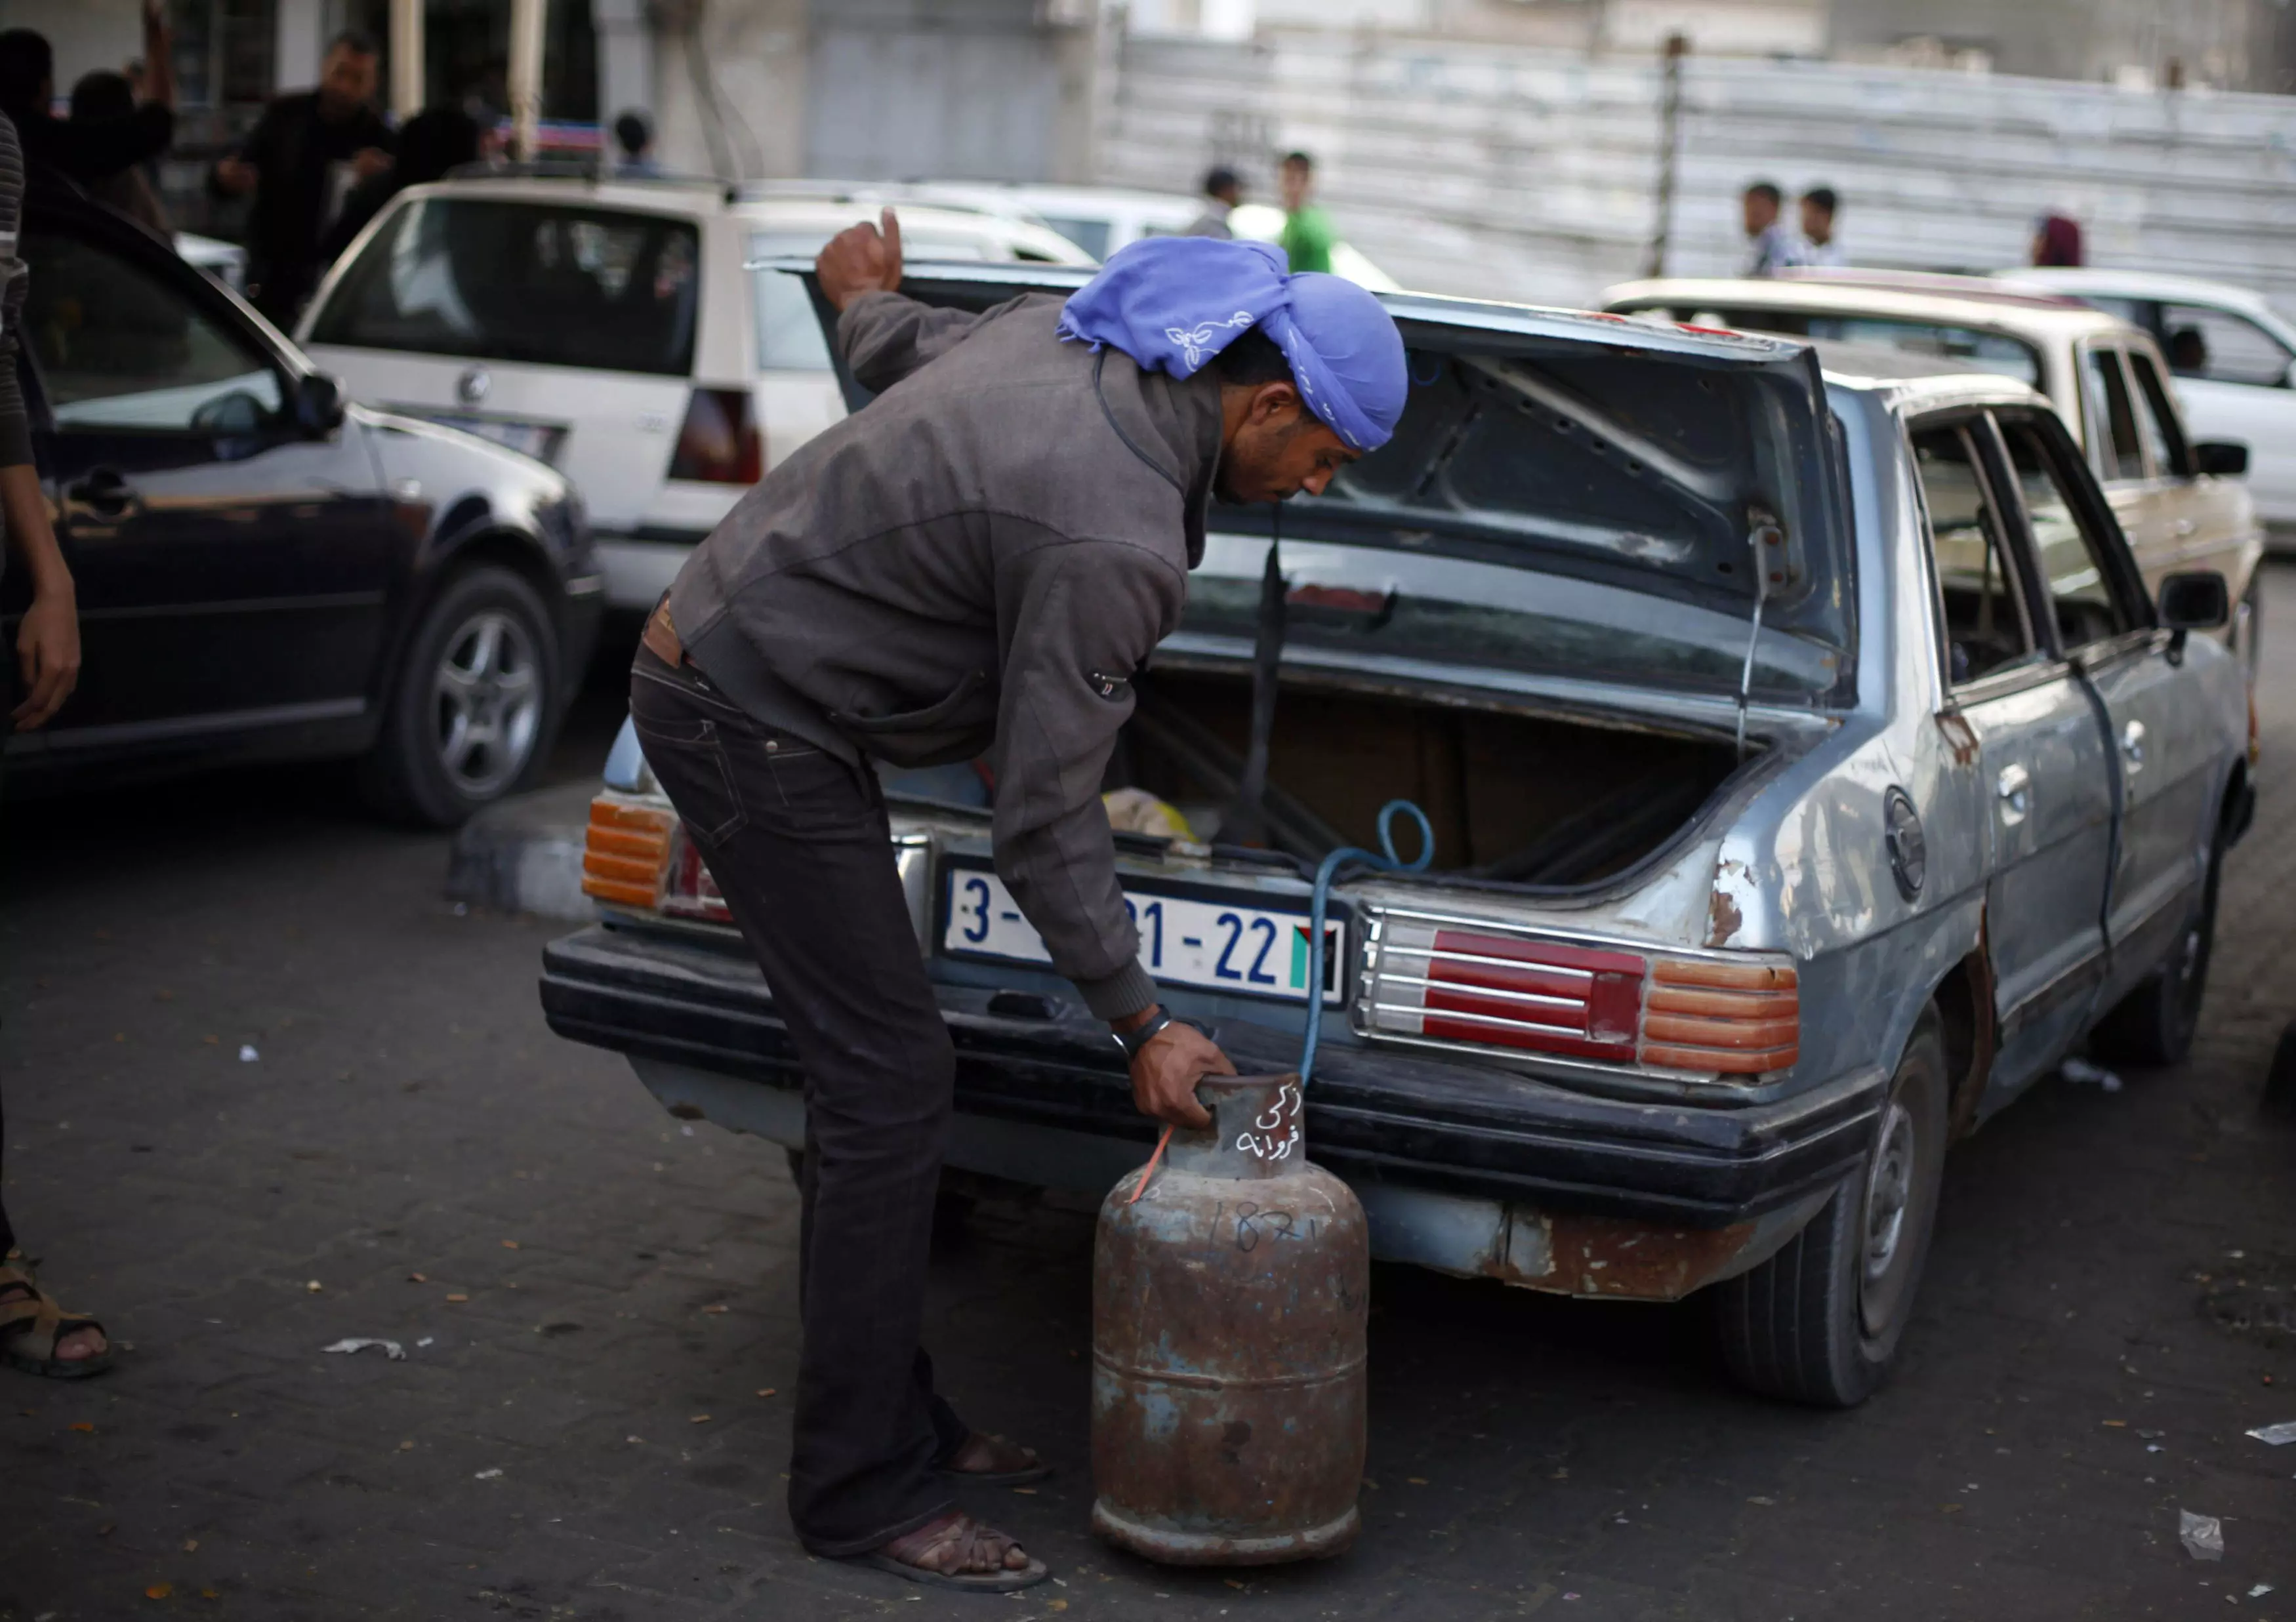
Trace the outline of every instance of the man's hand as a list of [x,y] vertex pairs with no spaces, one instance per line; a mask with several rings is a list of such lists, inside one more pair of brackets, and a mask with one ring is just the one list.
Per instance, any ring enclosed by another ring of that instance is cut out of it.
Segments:
[[902,257],[899,227],[892,208],[882,209],[880,226],[862,222],[834,235],[816,258],[816,269],[824,298],[840,312],[863,293],[877,291],[898,291],[901,277]]
[[1206,1075],[1235,1075],[1234,1066],[1216,1044],[1194,1028],[1176,1020],[1157,1033],[1130,1062],[1129,1072],[1136,1108],[1144,1114],[1174,1126],[1201,1130],[1211,1126],[1211,1118],[1194,1096],[1196,1085]]
[[361,180],[370,179],[388,170],[392,167],[393,160],[390,154],[378,148],[366,147],[355,153],[352,160],[356,175]]
[[257,184],[258,172],[252,165],[237,156],[227,156],[219,160],[215,166],[214,176],[219,188],[228,193],[236,195],[244,193]]
[[68,588],[38,593],[20,621],[17,645],[20,671],[28,696],[12,710],[11,719],[20,733],[37,729],[60,709],[76,686],[81,659],[75,597]]

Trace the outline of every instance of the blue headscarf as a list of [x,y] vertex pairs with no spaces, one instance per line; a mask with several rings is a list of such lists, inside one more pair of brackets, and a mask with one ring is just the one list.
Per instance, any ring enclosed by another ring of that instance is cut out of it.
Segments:
[[1175,236],[1141,240],[1115,253],[1098,275],[1068,299],[1058,329],[1062,339],[1116,347],[1143,367],[1185,379],[1197,372],[1242,333],[1257,325],[1281,348],[1307,407],[1352,448],[1369,452],[1390,438],[1404,407],[1409,381],[1404,347],[1393,320],[1368,291],[1339,276],[1316,273],[1287,274],[1283,252],[1266,242]]

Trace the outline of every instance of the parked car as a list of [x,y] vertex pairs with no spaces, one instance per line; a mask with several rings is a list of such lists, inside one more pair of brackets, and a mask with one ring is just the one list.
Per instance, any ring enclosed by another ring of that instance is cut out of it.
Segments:
[[2150,334],[2062,294],[2021,291],[1986,278],[1835,270],[1792,273],[1770,280],[1663,280],[1614,286],[1604,294],[1605,309],[1699,324],[1883,345],[2013,377],[2046,393],[2080,440],[2152,590],[2174,570],[2207,568],[2224,573],[2236,607],[2226,637],[2255,670],[2262,528],[2244,481],[2251,450],[2245,445],[2194,439],[2178,406],[2161,354]]
[[[603,592],[581,505],[565,480],[544,465],[470,436],[345,403],[341,389],[242,302],[146,231],[55,181],[29,192],[17,251],[30,267],[19,369],[31,406],[37,463],[76,585],[84,658],[78,689],[45,729],[6,738],[4,781],[10,794],[51,791],[235,760],[358,756],[365,788],[388,811],[447,825],[525,782],[541,758],[594,637]],[[28,592],[20,569],[5,580],[9,646]]]
[[[1111,188],[923,181],[906,188],[908,195],[943,205],[1007,211],[1016,217],[1041,221],[1101,260],[1144,236],[1181,233],[1204,212],[1208,200],[1195,196]],[[1332,246],[1332,271],[1375,291],[1399,291],[1400,284],[1352,245],[1341,240]],[[1227,221],[1235,237],[1274,242],[1280,239],[1286,217],[1280,207],[1246,202],[1232,210]]]
[[2238,287],[2194,278],[2124,270],[2022,268],[1998,274],[2004,279],[2069,295],[2105,311],[2151,334],[2167,357],[2186,417],[2200,438],[2246,444],[2251,448],[2248,481],[2260,517],[2282,545],[2296,545],[2296,324],[2260,295]]
[[[1571,1295],[1662,1300],[1716,1289],[1728,1364],[1753,1389],[1823,1404],[1857,1403],[1884,1376],[1911,1314],[1948,1144],[2012,1102],[2086,1036],[2099,1055],[2157,1063],[2186,1051],[2206,979],[2219,857],[2249,820],[2250,714],[2239,664],[2209,636],[2229,609],[2220,574],[2172,574],[2154,602],[2081,452],[2045,397],[2023,383],[1883,350],[1823,352],[1792,340],[1406,295],[1389,297],[1417,385],[1393,441],[1283,511],[1288,603],[1262,850],[1217,842],[1248,738],[1268,510],[1218,510],[1183,624],[1144,672],[1109,781],[1172,806],[1193,838],[1115,836],[1145,963],[1174,1011],[1203,1021],[1243,1069],[1292,1069],[1311,1003],[1324,1044],[1308,1100],[1308,1143],[1363,1199],[1377,1255]],[[1134,1111],[1122,1054],[1058,977],[993,866],[989,824],[958,778],[896,777],[893,859],[959,1055],[952,1166],[1097,1195],[1145,1157],[1154,1126]],[[792,1145],[803,1141],[801,1083],[782,1016],[627,730],[592,808],[585,878],[601,920],[546,948],[541,1000],[560,1034],[622,1052],[663,1104]],[[1305,930],[1312,863],[1337,844],[1372,844],[1380,806],[1401,794],[1427,809],[1435,841],[1429,872],[1344,876],[1334,888],[1326,978],[1308,985]],[[970,307],[1076,278],[976,269],[911,278],[917,297]]]
[[[314,359],[341,374],[356,398],[487,436],[564,470],[578,481],[595,527],[611,607],[650,610],[692,549],[765,471],[844,413],[817,324],[799,282],[754,262],[815,252],[839,229],[877,214],[875,202],[851,196],[742,194],[713,182],[513,175],[459,177],[402,192],[340,258],[297,329]],[[905,250],[911,260],[986,259],[1086,264],[1088,257],[1051,229],[999,217],[904,206]]]

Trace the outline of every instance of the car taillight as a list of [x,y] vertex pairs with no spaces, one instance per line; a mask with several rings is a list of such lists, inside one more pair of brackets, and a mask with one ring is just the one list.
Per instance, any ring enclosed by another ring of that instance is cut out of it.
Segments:
[[731,922],[731,913],[693,843],[684,836],[682,828],[676,839],[659,909],[665,913],[717,922]]
[[766,454],[750,394],[744,389],[698,388],[692,392],[668,477],[673,479],[750,485],[761,479]]
[[1368,945],[1362,1008],[1371,1032],[1538,1052],[1587,1061],[1726,1075],[1753,1075],[1791,1068],[1798,1056],[1799,997],[1796,970],[1785,960],[1656,957],[1631,951],[1423,922],[1390,913],[1377,920]]
[[651,909],[660,905],[663,878],[678,822],[673,812],[601,795],[592,801],[585,843],[582,887],[585,895],[616,905]]

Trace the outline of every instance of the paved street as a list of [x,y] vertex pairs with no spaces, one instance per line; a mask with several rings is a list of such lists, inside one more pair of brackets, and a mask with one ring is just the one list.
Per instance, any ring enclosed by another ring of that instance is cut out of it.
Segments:
[[[939,1594],[803,1555],[781,1507],[794,1359],[795,1200],[779,1149],[663,1115],[616,1058],[553,1038],[534,995],[539,949],[562,925],[467,912],[439,899],[447,842],[365,822],[328,773],[263,772],[8,813],[0,962],[10,1207],[68,1305],[100,1312],[123,1348],[111,1375],[76,1386],[0,1373],[0,1618],[728,1618],[1131,1617],[2116,1618],[2296,1614],[2296,1446],[2271,1449],[2241,1432],[2296,1415],[2296,1131],[2259,1123],[2256,1089],[2296,980],[2296,571],[2271,580],[2262,811],[2228,872],[2215,976],[2196,1059],[2109,1094],[2052,1079],[1958,1151],[1901,1377],[1860,1413],[1799,1412],[1737,1395],[1708,1356],[1702,1310],[1576,1304],[1390,1268],[1375,1278],[1366,1536],[1339,1562],[1234,1577],[1160,1571],[1099,1547],[1085,1531],[1088,1214],[984,1208],[948,1236],[930,1301],[930,1340],[947,1388],[975,1422],[1038,1444],[1063,1471],[1037,1491],[980,1495],[1063,1579],[1006,1601]],[[611,695],[589,706],[560,758],[575,774],[599,758],[613,717]],[[2223,1563],[2197,1563],[2177,1544],[2180,1507],[2224,1519]],[[400,1340],[406,1360],[321,1350],[351,1335]]]

